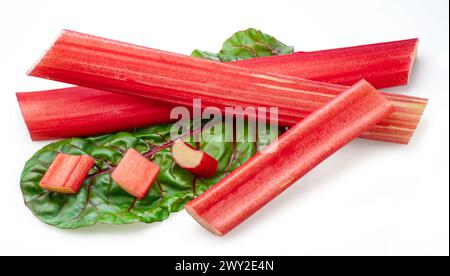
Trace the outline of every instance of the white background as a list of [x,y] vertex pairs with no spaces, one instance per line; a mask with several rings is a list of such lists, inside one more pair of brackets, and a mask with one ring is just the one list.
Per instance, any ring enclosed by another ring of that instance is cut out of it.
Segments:
[[[449,17],[447,0],[323,1],[166,1],[33,1],[1,0],[0,5],[0,96],[1,144],[0,255],[46,254],[69,255],[127,254],[166,255],[391,255],[449,255]],[[429,98],[430,102],[417,133],[409,146],[357,140],[333,156],[237,229],[224,238],[218,238],[205,231],[183,211],[173,215],[165,222],[151,225],[101,226],[73,231],[63,231],[43,224],[24,206],[19,187],[19,177],[25,161],[44,144],[30,141],[13,92],[61,87],[65,85],[28,77],[24,74],[62,28],[66,28],[185,54],[189,54],[195,48],[217,51],[224,40],[234,32],[249,27],[258,28],[301,50],[313,50],[417,37],[421,39],[418,60],[409,86],[394,89],[390,91]]]

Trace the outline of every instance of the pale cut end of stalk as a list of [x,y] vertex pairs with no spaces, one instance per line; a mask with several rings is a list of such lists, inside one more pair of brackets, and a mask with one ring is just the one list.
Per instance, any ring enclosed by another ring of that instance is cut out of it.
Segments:
[[176,141],[175,141],[172,147],[172,156],[178,165],[179,165],[183,168],[196,168],[201,163],[203,156],[203,152],[194,149],[190,147],[184,142],[182,140],[178,140]]
[[52,41],[52,42],[40,56],[37,60],[27,72],[26,74],[27,76],[31,76],[33,72],[36,68],[46,56],[47,54],[53,47],[60,38],[61,37],[69,30],[63,29]]
[[215,235],[220,236],[220,237],[224,236],[224,233],[222,233],[217,229],[210,224],[201,216],[191,207],[187,205],[186,204],[185,209],[191,217],[192,217],[203,227],[207,230]]
[[416,41],[415,45],[414,50],[411,54],[410,59],[410,63],[409,67],[407,80],[407,84],[409,84],[413,68],[417,58],[417,54],[418,50],[419,39],[417,38],[416,37]]

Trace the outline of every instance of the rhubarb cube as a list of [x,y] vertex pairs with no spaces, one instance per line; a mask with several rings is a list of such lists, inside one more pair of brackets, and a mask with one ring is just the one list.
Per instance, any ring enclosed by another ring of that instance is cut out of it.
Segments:
[[113,180],[123,189],[138,199],[144,199],[160,171],[159,166],[147,159],[138,152],[132,148],[130,148],[112,174]]
[[77,193],[93,165],[95,161],[92,157],[84,155],[77,156],[75,155],[70,155],[59,153],[54,160],[40,182],[40,187],[44,189],[60,193],[69,194],[73,194]]

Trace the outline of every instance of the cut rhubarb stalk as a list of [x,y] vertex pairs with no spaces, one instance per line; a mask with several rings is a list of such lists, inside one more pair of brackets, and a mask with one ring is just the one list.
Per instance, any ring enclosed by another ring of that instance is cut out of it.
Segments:
[[414,62],[416,58],[418,39],[405,40],[350,47],[310,52],[300,52],[289,55],[273,56],[233,62],[231,64],[236,66],[285,75],[323,82],[345,85],[352,85],[361,79],[365,79],[378,89],[408,84]]
[[134,129],[140,127],[170,122],[170,113],[173,107],[172,105],[131,96],[81,87],[74,87],[48,91],[16,94],[24,118],[32,140],[45,140],[75,137],[81,137],[115,132],[123,130]]
[[216,174],[218,167],[218,161],[209,155],[202,151],[194,149],[187,144],[181,140],[176,140],[172,147],[172,155],[175,161],[180,167],[189,171],[195,175],[202,178],[208,178],[212,177]]
[[[36,141],[96,135],[166,123],[171,122],[170,113],[174,105],[158,101],[81,87],[74,87],[38,92],[17,93],[17,97],[24,119],[32,140]],[[405,131],[397,133],[396,139],[389,142],[406,143],[418,124],[427,103],[426,99],[403,96],[385,95],[399,108],[395,114],[394,126],[403,120]],[[375,133],[367,133],[367,138],[387,140],[387,132],[379,135],[379,130]],[[293,122],[287,122],[285,126],[292,125]],[[389,125],[388,120],[385,125]]]
[[[30,75],[113,92],[127,94],[187,106],[193,106],[193,99],[201,99],[204,107],[215,106],[224,110],[226,106],[237,107],[279,107],[278,119],[281,125],[292,126],[312,112],[316,110],[348,88],[344,86],[317,82],[274,74],[270,74],[230,65],[166,52],[70,31],[63,31],[55,43],[29,72]],[[361,136],[365,138],[405,144],[409,142],[423,111],[424,100],[389,94],[389,99],[395,102],[398,111]]]
[[316,166],[339,149],[394,111],[394,106],[365,81],[361,81],[313,113],[282,136],[274,143],[244,164],[206,192],[186,205],[186,210],[200,223],[207,229],[216,234],[222,236],[229,232]]
[[[31,137],[34,141],[86,136],[102,134],[128,129],[170,122],[170,112],[173,106],[150,100],[144,100],[83,87],[74,87],[31,93],[17,93],[17,97],[20,107]],[[352,84],[361,79],[366,79],[377,88],[407,84],[418,44],[418,39],[405,40],[313,52],[300,52],[290,55],[277,56],[244,60],[231,63],[232,65],[295,77],[301,77],[318,81],[342,84]],[[424,109],[426,102],[420,99],[414,99],[422,102],[416,109]]]
[[70,194],[76,194],[87,176],[95,161],[91,156],[76,156],[59,153],[54,160],[43,177],[40,182],[40,188],[59,193]]
[[[170,112],[173,106],[166,103],[144,100],[130,96],[116,94],[83,87],[74,87],[48,91],[25,93],[17,93],[17,98],[24,118],[32,140],[47,140],[63,138],[88,136],[109,133],[129,129],[170,122]],[[340,84],[352,84],[361,79],[365,78],[377,88],[407,84],[415,56],[418,39],[405,40],[344,48],[311,52],[298,52],[294,54],[238,61],[229,64],[237,66],[296,77]],[[426,100],[408,97],[396,101],[405,102],[420,102],[409,110],[403,112],[421,114],[426,104]],[[417,126],[418,116],[416,121],[411,124]]]
[[148,160],[138,152],[132,148],[130,148],[125,155],[117,167],[113,172],[111,176],[114,181],[124,190],[138,199],[141,199],[145,197],[159,173],[159,166]]

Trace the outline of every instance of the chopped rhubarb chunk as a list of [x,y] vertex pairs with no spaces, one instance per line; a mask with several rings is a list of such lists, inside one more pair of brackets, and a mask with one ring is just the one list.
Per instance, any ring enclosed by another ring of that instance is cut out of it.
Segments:
[[40,187],[44,189],[60,193],[71,194],[77,193],[88,174],[94,163],[94,159],[92,157],[83,155],[80,156],[70,155],[59,153],[41,180]]
[[216,174],[218,167],[218,161],[206,153],[200,150],[197,150],[191,147],[180,139],[176,141],[172,147],[172,155],[176,163],[181,167],[189,171],[195,175],[202,178],[208,178],[212,177]]
[[138,199],[144,199],[160,171],[159,166],[147,159],[138,152],[132,148],[130,148],[125,155],[122,160],[112,174],[113,180],[123,189]]

